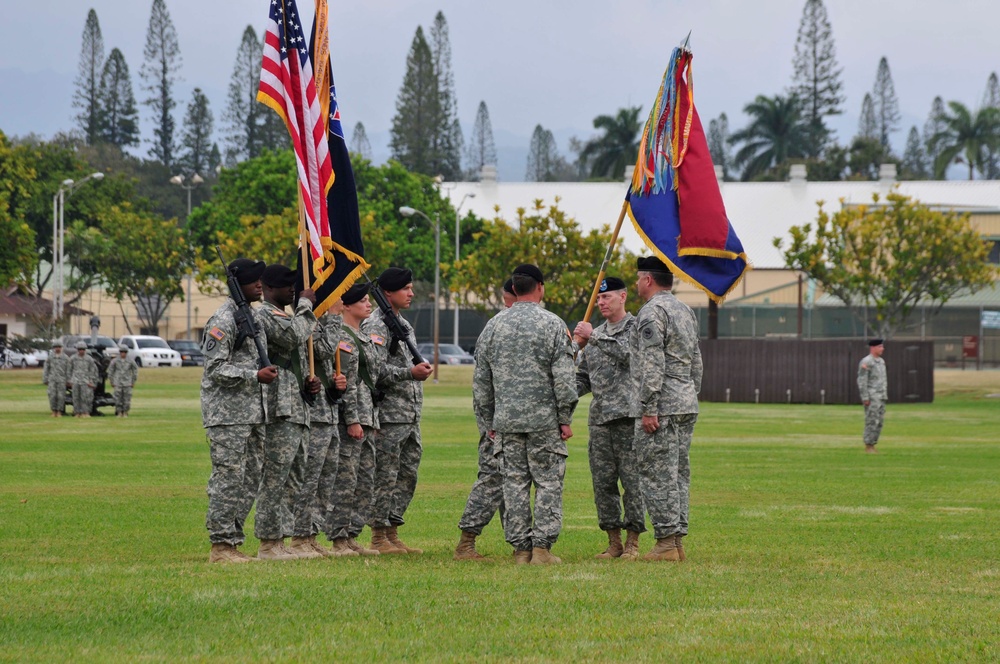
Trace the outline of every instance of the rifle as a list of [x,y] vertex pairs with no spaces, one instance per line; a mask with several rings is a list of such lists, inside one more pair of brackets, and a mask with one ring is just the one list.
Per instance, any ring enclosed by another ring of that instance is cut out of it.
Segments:
[[255,322],[250,305],[245,296],[235,274],[229,270],[228,264],[222,254],[221,247],[217,244],[216,249],[226,274],[228,290],[237,307],[234,317],[238,332],[234,345],[234,349],[240,349],[246,338],[252,338],[255,343],[259,358],[258,359],[259,368],[263,369],[272,365],[267,353],[267,347],[258,335],[258,329]]
[[383,315],[383,319],[387,326],[392,338],[389,349],[390,354],[395,354],[400,342],[405,343],[411,354],[412,362],[414,366],[427,362],[423,358],[410,338],[398,316],[394,311],[379,284],[370,280],[366,273],[365,277],[370,286],[370,291]]

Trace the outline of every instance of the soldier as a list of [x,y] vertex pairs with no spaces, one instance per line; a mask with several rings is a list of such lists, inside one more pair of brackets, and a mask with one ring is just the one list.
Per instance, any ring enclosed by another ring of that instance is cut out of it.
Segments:
[[876,448],[884,422],[885,408],[888,397],[887,376],[885,363],[882,358],[884,347],[882,339],[871,339],[868,343],[871,353],[859,362],[857,383],[865,411],[865,423],[863,437],[866,453],[877,453]]
[[[230,297],[206,323],[201,349],[206,358],[201,385],[201,402],[203,423],[210,446],[212,470],[207,489],[209,501],[206,524],[211,544],[209,563],[244,563],[253,560],[235,548],[244,543],[243,525],[252,506],[259,484],[263,450],[265,411],[262,386],[276,380],[278,370],[273,365],[260,369],[258,352],[254,340],[241,338],[234,319],[238,307]],[[234,274],[247,301],[254,302],[261,300],[262,286],[260,279],[266,264],[239,257],[230,263],[229,270]]]
[[[365,322],[362,332],[369,335],[375,343],[376,363],[382,367],[375,386],[386,394],[379,406],[379,428],[375,436],[375,491],[371,517],[369,523],[372,530],[372,547],[384,554],[421,554],[422,550],[408,546],[399,539],[397,529],[404,524],[404,514],[414,495],[422,449],[420,434],[420,421],[423,398],[422,382],[428,378],[434,369],[426,361],[413,366],[411,353],[402,340],[391,339],[389,330],[380,311]],[[409,308],[413,297],[412,271],[391,266],[379,276],[378,282],[395,314],[402,323],[411,342],[415,344],[414,332],[409,323],[399,315],[400,310]]]
[[[623,557],[634,561],[639,556],[639,533],[646,531],[637,460],[633,444],[635,421],[629,414],[629,400],[635,389],[630,372],[629,342],[634,317],[625,310],[627,292],[625,283],[617,277],[609,277],[602,281],[597,298],[597,305],[606,322],[595,328],[585,322],[578,323],[574,332],[583,346],[582,359],[577,370],[576,381],[579,396],[594,392],[589,414],[589,433],[588,454],[599,526],[608,536],[608,548],[595,557],[602,559]],[[623,527],[627,532],[626,543],[622,546],[621,533]],[[619,491],[619,480],[623,490],[623,496]]]
[[254,529],[261,544],[256,558],[263,560],[284,560],[302,557],[320,557],[320,553],[312,550],[293,553],[286,548],[283,539],[293,531],[292,503],[301,478],[292,475],[293,465],[303,464],[309,437],[309,413],[303,394],[319,394],[322,385],[318,378],[308,376],[308,365],[301,349],[316,328],[317,322],[312,310],[316,294],[309,288],[299,294],[294,316],[287,314],[284,308],[295,302],[296,273],[285,266],[275,264],[267,266],[261,276],[263,287],[263,301],[258,319],[267,339],[269,357],[278,368],[277,378],[265,387],[266,417],[263,460]]
[[94,390],[99,379],[99,371],[96,361],[87,354],[87,346],[85,342],[81,341],[76,344],[77,355],[70,359],[69,368],[69,382],[72,387],[72,393],[74,413],[74,417],[90,418],[93,405]]
[[334,556],[380,555],[378,550],[362,546],[356,540],[369,520],[374,488],[375,458],[374,437],[379,425],[375,381],[380,373],[373,338],[360,332],[361,325],[372,313],[368,283],[356,284],[343,295],[344,324],[341,330],[340,345],[342,368],[348,379],[348,387],[339,405],[340,456],[333,491],[332,507],[328,515],[326,530]]
[[[496,457],[492,438],[488,435],[484,423],[477,417],[477,423],[480,435],[478,449],[478,472],[477,479],[471,490],[462,516],[458,525],[462,533],[453,557],[456,560],[487,560],[475,549],[475,541],[492,519],[493,515],[499,511],[503,522],[503,487],[501,470]],[[517,299],[513,291],[513,279],[507,279],[502,288],[504,311],[510,308]]]
[[630,370],[635,387],[630,406],[630,415],[636,419],[634,447],[639,465],[642,496],[653,526],[656,544],[644,559],[658,561],[683,561],[685,557],[681,539],[687,535],[690,479],[689,450],[698,412],[698,396],[701,386],[703,368],[698,339],[698,322],[692,310],[672,294],[673,274],[658,257],[638,257],[637,293],[645,302],[637,316],[630,335]]
[[[473,388],[476,415],[494,441],[503,479],[504,520],[505,538],[513,547],[516,564],[548,564],[562,562],[549,551],[558,538],[562,522],[562,494],[567,455],[566,440],[572,436],[571,420],[578,398],[575,387],[571,337],[563,321],[540,306],[544,293],[543,275],[537,266],[525,264],[517,267],[512,275],[513,289],[518,298],[509,311],[490,319],[479,338]],[[535,486],[534,524],[530,499],[531,484]]]
[[114,390],[114,400],[116,417],[127,418],[130,410],[132,390],[137,380],[138,372],[138,366],[127,359],[127,346],[119,345],[120,356],[110,362],[107,372],[108,380]]
[[43,373],[43,384],[48,386],[47,391],[52,417],[60,417],[64,414],[66,395],[66,389],[69,384],[69,368],[70,360],[63,352],[62,342],[57,341],[52,344],[51,351],[45,363]]

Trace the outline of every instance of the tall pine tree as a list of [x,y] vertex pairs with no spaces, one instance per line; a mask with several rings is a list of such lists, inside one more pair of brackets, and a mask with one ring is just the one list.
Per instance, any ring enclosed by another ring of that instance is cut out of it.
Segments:
[[556,142],[551,131],[545,129],[539,124],[534,129],[530,144],[525,177],[526,181],[543,182],[555,181],[556,173],[559,157]]
[[879,128],[878,121],[876,117],[874,103],[871,94],[866,93],[863,102],[859,122],[858,137],[868,139],[879,140]]
[[226,163],[231,166],[259,154],[262,146],[262,126],[266,114],[274,114],[269,109],[255,101],[259,84],[262,53],[262,45],[253,27],[249,24],[245,29],[238,49],[228,90],[228,103],[223,117],[226,127],[225,143],[226,147]]
[[178,81],[177,72],[182,64],[176,31],[163,0],[153,0],[144,53],[144,62],[139,74],[144,82],[143,89],[150,95],[143,101],[152,111],[155,138],[149,154],[169,168],[173,166],[175,147],[175,123],[172,111],[176,104],[173,95],[173,86]]
[[838,66],[831,26],[822,0],[806,0],[800,22],[793,63],[794,71],[791,92],[800,99],[809,131],[808,156],[819,157],[830,134],[823,117],[842,113],[841,106],[845,98],[842,93],[841,70]]
[[480,101],[468,149],[467,165],[468,171],[468,179],[475,181],[479,180],[483,166],[488,165],[497,166],[497,153],[488,109],[485,101]]
[[724,180],[729,180],[732,163],[728,141],[729,137],[728,118],[725,113],[721,113],[719,118],[710,120],[707,140],[711,158],[715,166],[721,167]]
[[901,118],[899,107],[887,59],[883,56],[879,63],[876,77],[871,96],[872,100],[874,113],[878,129],[877,137],[885,148],[890,148],[890,135],[898,130],[899,122]]
[[392,156],[410,171],[435,176],[439,163],[438,156],[434,153],[435,135],[441,131],[438,85],[432,52],[424,36],[422,27],[418,26],[407,58],[406,73],[396,101],[396,113],[392,122],[390,145]]
[[88,145],[94,145],[100,138],[100,92],[101,74],[104,61],[104,44],[98,19],[95,9],[89,9],[83,32],[80,59],[72,107],[80,109],[75,118]]
[[938,96],[933,99],[931,110],[923,127],[922,137],[928,162],[931,166],[931,173],[933,178],[933,167],[941,151],[939,147],[932,139],[946,129],[946,122],[944,121],[945,111],[945,106],[942,98]]
[[923,180],[928,178],[929,172],[926,156],[920,134],[916,126],[912,126],[909,132],[907,141],[901,165],[902,174],[901,175],[904,179]]
[[429,35],[438,95],[437,110],[438,116],[430,121],[436,129],[432,137],[431,151],[435,156],[431,167],[446,180],[455,180],[461,173],[461,136],[454,133],[457,116],[457,102],[451,62],[451,51],[448,25],[443,13],[439,11],[436,15]]
[[104,65],[101,77],[100,94],[100,140],[121,147],[138,145],[139,141],[138,115],[129,72],[124,56],[118,48],[113,48]]
[[212,145],[211,137],[213,129],[213,115],[209,107],[209,101],[199,88],[195,88],[185,116],[180,148],[179,162],[184,172],[189,175],[198,174],[203,176],[210,171],[210,161]]
[[[992,72],[988,79],[982,103],[982,108],[993,108],[1000,109],[1000,83],[996,72]],[[984,159],[984,169],[983,176],[987,179],[993,180],[1000,179],[1000,151],[993,148],[987,147]]]
[[362,122],[358,121],[355,125],[350,142],[350,151],[354,152],[370,162],[373,157],[371,144],[367,136],[366,130]]

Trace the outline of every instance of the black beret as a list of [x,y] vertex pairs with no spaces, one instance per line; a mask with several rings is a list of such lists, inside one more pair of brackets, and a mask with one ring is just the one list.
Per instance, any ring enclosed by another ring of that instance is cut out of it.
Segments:
[[381,273],[377,280],[379,286],[386,291],[396,291],[404,288],[413,281],[411,270],[397,267],[390,267]]
[[626,289],[626,285],[622,279],[615,277],[608,277],[603,280],[599,289],[599,292],[617,291]]
[[539,283],[544,285],[544,279],[541,270],[536,266],[532,264],[521,264],[514,269],[512,274],[515,275],[526,276],[530,277]]
[[504,283],[501,289],[508,294],[515,295],[513,288],[513,282],[512,278],[508,278]]
[[882,345],[883,345],[883,339],[879,338],[869,339],[868,344],[871,347]]
[[655,256],[651,256],[647,257],[637,257],[637,269],[642,272],[665,273],[672,273],[659,257]]
[[234,274],[238,282],[242,285],[250,284],[260,280],[265,269],[266,265],[263,261],[255,261],[245,258],[238,258],[230,263],[229,268],[230,272]]
[[342,300],[345,305],[352,305],[360,301],[368,295],[370,288],[369,283],[356,283],[347,291],[342,295]]
[[283,265],[277,264],[267,265],[261,276],[261,279],[265,285],[274,288],[279,288],[293,286],[296,284],[297,274],[295,271]]

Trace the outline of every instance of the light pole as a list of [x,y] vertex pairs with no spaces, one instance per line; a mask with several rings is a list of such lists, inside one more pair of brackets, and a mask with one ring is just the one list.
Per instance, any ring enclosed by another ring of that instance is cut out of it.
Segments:
[[435,270],[434,293],[433,335],[434,351],[434,383],[438,383],[439,351],[439,315],[440,261],[440,231],[439,216],[437,212],[433,221],[423,212],[408,206],[403,206],[399,208],[400,214],[408,218],[415,214],[434,224],[435,234]]
[[[188,223],[191,212],[191,191],[204,182],[203,178],[195,172],[191,179],[191,184],[184,184],[184,175],[176,175],[170,178],[170,183],[182,187],[187,193],[187,214],[185,220],[185,228],[189,235]],[[186,298],[187,304],[186,339],[191,340],[191,325],[192,321],[191,314],[191,306],[192,286],[193,272],[189,270],[186,281],[186,285],[187,293]]]
[[101,172],[95,172],[76,182],[70,178],[62,181],[53,199],[53,329],[64,313],[64,272],[65,258],[64,237],[65,233],[64,216],[65,201],[67,194],[71,195],[77,188],[90,180],[101,180],[105,175]]
[[[475,192],[470,192],[465,194],[456,208],[455,219],[455,258],[456,266],[460,259],[460,211],[466,199],[475,197]],[[453,342],[455,346],[459,345],[459,320],[460,312],[457,289],[454,293],[454,309],[453,332]]]

